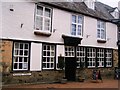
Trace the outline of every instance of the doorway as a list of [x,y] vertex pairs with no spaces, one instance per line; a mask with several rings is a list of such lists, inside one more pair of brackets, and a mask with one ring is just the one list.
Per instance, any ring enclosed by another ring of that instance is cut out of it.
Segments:
[[76,58],[74,57],[66,57],[65,60],[65,76],[68,81],[75,81],[76,79]]

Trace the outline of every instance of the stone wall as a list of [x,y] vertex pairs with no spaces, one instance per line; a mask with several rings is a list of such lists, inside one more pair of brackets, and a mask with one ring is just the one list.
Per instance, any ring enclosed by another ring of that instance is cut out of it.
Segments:
[[1,40],[0,43],[0,72],[4,71],[5,72],[9,72],[11,70],[12,58],[12,50],[13,42],[11,41],[5,40]]
[[[49,83],[60,82],[61,80],[64,76],[63,72],[59,71],[43,71],[39,72],[18,72],[20,73],[13,72],[12,74],[12,72],[6,76],[3,77],[3,80],[4,84],[11,84],[26,83]],[[26,75],[29,74],[31,75]]]
[[[53,82],[60,82],[61,78],[65,77],[64,76],[64,73],[61,71],[54,70],[48,71],[42,70],[44,71],[38,72],[30,72],[31,71],[23,72],[13,72],[11,71],[12,65],[12,55],[13,41],[3,40],[0,43],[0,51],[1,49],[0,54],[1,52],[0,61],[0,72],[2,72],[3,71],[8,73],[3,76],[3,81],[5,84],[14,83],[27,83],[42,82],[52,83]],[[99,69],[101,72],[102,77],[105,78],[114,78],[114,67],[116,67],[118,63],[118,50],[113,50],[113,65],[115,66],[112,68],[99,68]],[[76,81],[79,75],[80,77],[81,75],[85,77],[85,79],[92,79],[92,71],[95,69],[90,69],[84,68],[86,69],[82,70],[77,69],[76,74]],[[29,75],[27,75],[29,73],[31,74]],[[27,74],[25,75],[21,75],[23,74]],[[4,69],[3,67],[4,65]],[[17,75],[18,74],[20,75]]]
[[118,67],[118,50],[113,50],[113,63],[114,67]]

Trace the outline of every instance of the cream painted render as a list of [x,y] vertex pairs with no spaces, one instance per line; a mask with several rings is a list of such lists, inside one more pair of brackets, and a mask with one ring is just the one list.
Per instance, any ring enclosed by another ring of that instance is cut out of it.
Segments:
[[42,67],[41,68],[42,64],[41,66],[42,62],[41,59],[42,61],[42,44],[40,43],[31,43],[31,50],[30,55],[31,53],[30,64],[30,71],[41,71]]
[[[49,37],[42,36],[36,35],[34,33],[34,21],[35,3],[33,2],[20,2],[16,3],[14,2],[3,2],[2,5],[2,20],[3,18],[2,27],[3,25],[2,32],[3,36],[2,37],[6,39],[13,39],[22,40],[37,41],[53,43],[60,43],[64,44],[63,37],[62,39],[62,34],[70,35],[71,29],[71,16],[73,13],[58,9],[54,8],[53,7],[52,24],[52,31],[55,30],[55,32],[50,32],[53,34]],[[106,22],[106,38],[107,42],[102,44],[97,42],[97,19],[92,18],[90,17],[84,16],[83,33],[83,38],[81,44],[83,46],[92,46],[97,47],[112,48],[117,49],[117,44],[116,46],[117,38],[117,25],[110,23]],[[14,11],[11,11],[9,10],[11,5],[13,6]],[[23,26],[21,29],[21,24],[23,24]]]

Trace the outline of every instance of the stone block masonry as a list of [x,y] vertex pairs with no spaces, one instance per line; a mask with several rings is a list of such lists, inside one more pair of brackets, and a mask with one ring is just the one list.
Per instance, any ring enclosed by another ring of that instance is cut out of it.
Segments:
[[[0,64],[1,62],[0,67],[0,72],[4,71],[5,72],[9,72],[10,69],[11,71],[12,57],[12,53],[13,41],[3,40],[0,42]],[[4,68],[3,69],[3,67],[4,67]]]

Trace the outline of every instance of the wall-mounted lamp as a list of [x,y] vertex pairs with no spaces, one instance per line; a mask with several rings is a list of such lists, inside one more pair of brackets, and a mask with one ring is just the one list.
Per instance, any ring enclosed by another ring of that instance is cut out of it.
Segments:
[[90,37],[92,35],[86,35],[86,38]]
[[10,11],[14,11],[13,6],[14,5],[10,5],[10,10],[9,8]]
[[21,29],[23,27],[23,23],[21,23]]

